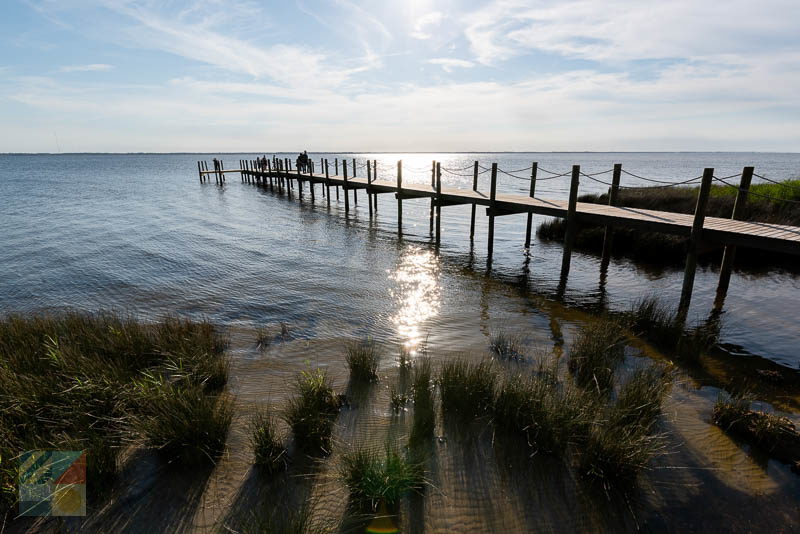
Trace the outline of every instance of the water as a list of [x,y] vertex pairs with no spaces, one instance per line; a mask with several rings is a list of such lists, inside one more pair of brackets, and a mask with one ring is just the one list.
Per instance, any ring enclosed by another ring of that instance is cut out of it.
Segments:
[[[683,272],[667,269],[647,269],[613,259],[605,286],[600,281],[598,257],[576,253],[563,299],[557,299],[562,246],[534,241],[530,258],[523,251],[525,215],[497,218],[493,270],[486,274],[486,216],[478,210],[474,249],[469,244],[469,206],[443,207],[442,242],[438,256],[431,247],[428,200],[404,201],[404,236],[397,236],[396,203],[391,195],[381,195],[377,216],[370,220],[364,191],[346,219],[343,199],[328,206],[318,190],[314,204],[251,185],[230,174],[224,187],[198,183],[195,162],[215,155],[0,155],[0,222],[0,312],[27,312],[68,307],[82,310],[119,309],[152,320],[169,313],[212,320],[230,331],[232,364],[229,386],[243,415],[259,404],[285,405],[287,381],[300,370],[317,365],[327,367],[340,391],[348,385],[342,347],[349,338],[370,336],[390,352],[402,345],[414,352],[424,345],[438,358],[456,355],[484,357],[489,333],[501,328],[523,333],[530,347],[567,352],[579,326],[592,320],[585,308],[625,309],[636,299],[655,293],[674,305],[678,300]],[[496,448],[486,427],[471,441],[461,441],[443,429],[433,476],[437,489],[426,496],[425,523],[429,531],[547,531],[694,530],[728,527],[733,531],[780,530],[792,525],[800,512],[800,479],[781,464],[753,455],[708,422],[720,385],[733,375],[771,364],[800,369],[795,320],[800,310],[800,280],[795,273],[734,273],[726,302],[721,339],[733,356],[709,360],[702,372],[682,373],[665,408],[671,454],[657,461],[642,494],[624,504],[592,496],[560,466],[528,459],[523,448]],[[189,521],[196,530],[209,529],[237,510],[249,510],[262,484],[253,482],[243,420],[238,418],[228,443],[231,451],[216,469],[165,482],[155,466],[143,461],[125,481],[135,490],[112,506],[100,521],[115,520],[115,532]],[[379,160],[379,178],[392,177],[397,158],[404,160],[404,181],[429,183],[431,159],[458,170],[477,160],[509,170],[522,169],[537,160],[543,169],[564,173],[576,162],[588,173],[604,171],[619,162],[632,173],[675,182],[698,176],[706,166],[715,166],[718,177],[733,174],[746,165],[755,165],[757,173],[776,179],[800,176],[799,154],[574,154],[346,154]],[[397,370],[391,358],[384,361],[373,398],[340,415],[336,441],[346,443],[383,439],[387,433],[401,435],[404,423],[389,413],[389,388]],[[328,515],[342,514],[347,502],[340,491],[331,491],[337,452],[315,477],[312,490]],[[702,268],[697,275],[690,319],[701,323],[711,314],[717,272]],[[798,422],[799,395],[777,391],[768,399]],[[537,189],[544,198],[567,198],[567,178],[543,181]],[[501,176],[498,190],[526,194],[528,182]],[[647,347],[629,349],[628,367],[638,365],[641,354],[664,358]],[[443,175],[446,186],[470,188],[472,177]],[[276,339],[263,351],[254,342],[260,328]],[[255,154],[222,155],[228,169]],[[581,182],[581,192],[602,192],[606,186],[586,180]],[[483,174],[480,189],[488,190],[488,175]],[[623,185],[642,185],[625,175]]]
[[[302,203],[243,184],[231,173],[224,188],[197,183],[196,162],[214,155],[0,155],[3,235],[0,239],[0,311],[26,311],[69,306],[77,309],[120,308],[151,318],[169,312],[208,317],[219,324],[249,327],[285,322],[294,324],[298,335],[315,338],[369,333],[379,339],[415,344],[424,334],[447,344],[484,312],[465,306],[468,294],[484,284],[487,218],[478,210],[474,249],[469,249],[469,206],[443,207],[441,255],[431,257],[427,200],[405,201],[403,241],[397,239],[395,203],[390,195],[381,195],[378,216],[369,221],[365,193],[347,221],[341,200],[329,209],[320,197],[312,206],[307,195]],[[745,165],[755,165],[756,172],[776,180],[800,175],[800,156],[794,154],[632,153],[516,154],[393,154],[345,155],[379,160],[379,178],[393,176],[397,159],[403,158],[405,182],[430,182],[430,160],[440,160],[445,168],[463,169],[479,159],[484,166],[496,161],[502,169],[517,170],[539,161],[540,168],[563,173],[577,162],[587,174],[609,169],[618,161],[631,173],[658,179],[679,181],[699,175],[705,166],[714,166],[719,176],[734,174]],[[800,311],[800,281],[795,274],[776,272],[765,274],[735,273],[725,307],[722,341],[735,352],[755,354],[792,368],[800,368],[793,317]],[[598,258],[577,253],[563,299],[569,304],[624,309],[638,298],[655,293],[674,305],[678,299],[683,274],[675,270],[645,270],[626,261],[612,261],[605,286],[600,284]],[[523,252],[525,215],[497,218],[492,281],[517,291],[523,285],[531,294],[552,296],[557,292],[562,247],[535,241],[530,259]],[[716,281],[715,269],[699,270],[690,318],[702,322],[710,313]],[[539,182],[538,194],[545,198],[566,198],[569,185],[567,177]],[[499,191],[527,194],[528,183],[501,174]],[[472,177],[443,174],[444,185],[470,189]],[[602,192],[607,186],[583,178],[580,192]],[[253,154],[223,156],[229,169]],[[622,185],[644,184],[625,174]],[[488,174],[482,174],[479,189],[488,190]],[[488,309],[487,322],[499,319]]]

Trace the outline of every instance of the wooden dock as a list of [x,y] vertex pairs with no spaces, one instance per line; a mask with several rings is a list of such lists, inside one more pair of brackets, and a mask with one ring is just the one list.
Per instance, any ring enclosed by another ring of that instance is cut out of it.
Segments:
[[571,181],[569,200],[552,200],[536,196],[537,164],[531,165],[530,195],[496,193],[498,170],[496,163],[483,171],[492,173],[489,193],[478,190],[479,163],[475,162],[473,169],[473,190],[467,190],[441,186],[441,164],[431,163],[431,184],[403,184],[402,162],[398,162],[396,174],[391,179],[377,178],[377,161],[368,161],[359,167],[367,170],[367,176],[356,177],[352,169],[357,169],[355,159],[348,174],[348,160],[342,160],[340,175],[338,159],[334,163],[334,174],[327,160],[319,161],[324,172],[315,172],[313,161],[305,173],[293,168],[289,160],[275,159],[261,162],[241,160],[239,169],[210,171],[204,162],[198,162],[200,181],[208,180],[210,175],[215,175],[218,183],[224,183],[225,173],[239,172],[243,181],[267,185],[296,192],[301,199],[306,186],[311,199],[315,200],[315,185],[322,185],[321,195],[331,202],[331,187],[336,188],[337,201],[340,187],[344,192],[345,214],[349,213],[351,191],[355,203],[359,189],[366,191],[370,217],[378,209],[377,199],[379,194],[392,194],[397,202],[398,232],[402,233],[402,204],[405,199],[430,199],[430,232],[435,235],[435,244],[439,245],[441,237],[440,215],[442,207],[458,205],[472,205],[470,239],[474,236],[476,206],[485,207],[489,222],[487,260],[490,269],[493,251],[495,217],[516,214],[528,214],[525,248],[530,244],[532,215],[537,214],[567,219],[567,227],[561,273],[562,283],[566,283],[577,222],[606,226],[602,263],[604,269],[608,267],[614,227],[625,227],[690,237],[679,310],[686,312],[690,302],[699,246],[717,245],[725,247],[717,294],[727,291],[735,250],[739,246],[800,256],[800,227],[737,220],[747,200],[753,173],[753,167],[745,167],[741,174],[732,219],[705,217],[705,210],[712,182],[716,179],[713,169],[705,169],[702,177],[698,177],[699,189],[696,209],[693,215],[615,206],[622,172],[621,165],[614,165],[608,205],[577,202],[578,188],[582,176],[594,179],[592,175],[582,174],[578,165],[562,175]]

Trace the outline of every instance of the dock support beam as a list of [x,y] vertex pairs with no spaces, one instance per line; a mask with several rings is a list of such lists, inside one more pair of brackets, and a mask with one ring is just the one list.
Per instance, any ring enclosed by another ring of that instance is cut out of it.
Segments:
[[403,214],[402,201],[402,160],[398,160],[397,165],[397,192],[396,196],[398,205],[398,212],[397,216],[398,224],[398,234],[401,235],[402,233],[402,218]]
[[[538,162],[533,162],[532,165],[529,194],[530,198],[534,198],[535,194],[536,181],[538,168]],[[529,212],[527,215],[527,220],[525,244],[525,248],[526,252],[530,249],[532,227],[533,213]]]
[[681,322],[685,322],[691,300],[697,264],[698,246],[701,238],[705,215],[714,172],[714,168],[706,168],[704,171],[697,201],[696,209],[688,245],[689,245],[685,267],[683,282],[677,317]]
[[[377,179],[377,160],[373,160],[373,182],[378,180]],[[374,210],[375,214],[377,214],[378,208],[378,194],[373,194],[374,206]]]
[[[724,249],[723,256],[720,268],[718,285],[715,299],[714,308],[718,310],[722,309],[729,285],[736,249],[736,245],[726,245]],[[744,167],[742,173],[739,187],[732,211],[731,219],[736,220],[740,219],[747,203],[749,191],[754,171],[754,167]]]
[[441,230],[441,210],[442,206],[441,193],[441,166],[439,161],[435,165],[436,181],[435,179],[436,191],[435,203],[436,205],[436,225],[435,244],[437,248],[440,246]]
[[369,208],[369,215],[371,219],[373,216],[373,205],[371,189],[372,176],[371,167],[368,159],[366,164],[367,174],[367,197]]
[[[475,219],[477,203],[472,203],[471,210],[470,238],[470,243],[474,242]],[[478,181],[478,172],[479,162],[475,160],[474,164],[473,179],[473,191],[477,191]]]
[[[436,202],[438,198],[431,198],[430,204],[429,225],[429,234],[433,236],[434,224],[434,210]],[[436,160],[432,161],[431,174],[431,185],[432,189],[436,190]]]
[[493,163],[491,170],[490,199],[488,235],[487,260],[487,269],[491,270],[493,251],[494,235],[496,194],[497,170],[497,163]]
[[[355,178],[357,177],[357,171],[356,160],[357,159],[353,158],[352,163],[352,177]],[[354,204],[357,205],[357,189],[353,189],[353,196]]]
[[348,174],[347,161],[343,159],[342,165],[343,163],[343,183],[344,181],[343,190],[345,202],[345,213],[348,214],[349,212],[349,206],[348,183]]
[[570,190],[568,205],[567,220],[567,226],[565,238],[560,279],[560,284],[564,286],[568,277],[570,269],[572,249],[577,231],[576,209],[580,172],[580,165],[573,165],[572,170]]
[[[604,230],[604,235],[602,252],[601,257],[601,271],[604,272],[606,271],[610,262],[610,258],[613,244],[614,230],[613,226],[607,225]],[[621,164],[614,164],[613,170],[612,183],[609,192],[608,205],[612,207],[617,205],[622,166]]]

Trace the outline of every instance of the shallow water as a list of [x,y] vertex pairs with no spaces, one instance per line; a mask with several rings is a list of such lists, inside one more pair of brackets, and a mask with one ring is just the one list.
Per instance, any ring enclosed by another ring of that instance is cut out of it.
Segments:
[[[456,354],[483,357],[490,332],[503,328],[523,333],[529,345],[558,353],[570,344],[579,325],[591,319],[581,308],[625,309],[636,299],[655,293],[676,304],[682,280],[682,272],[645,270],[621,259],[612,261],[605,285],[601,284],[598,257],[576,253],[563,298],[557,300],[561,246],[535,241],[529,258],[523,250],[525,215],[497,218],[493,271],[486,273],[486,217],[478,211],[474,248],[469,245],[469,207],[444,207],[440,253],[430,247],[427,200],[404,201],[404,235],[398,239],[393,197],[381,195],[377,217],[369,220],[365,193],[346,219],[342,200],[328,207],[318,191],[316,204],[250,185],[229,174],[225,187],[197,183],[196,162],[214,155],[66,155],[62,156],[0,156],[0,194],[4,198],[0,242],[0,311],[5,313],[69,307],[86,310],[117,308],[151,319],[170,313],[207,318],[231,331],[233,367],[229,387],[246,414],[255,404],[283,405],[287,381],[298,371],[316,365],[328,368],[341,390],[347,386],[342,351],[347,339],[372,337],[393,355],[403,346],[413,351],[425,344],[436,358]],[[769,362],[800,369],[795,316],[800,312],[800,279],[794,274],[772,272],[764,274],[734,273],[724,311],[721,340],[734,356],[727,360],[709,360],[704,375],[682,374],[668,407],[674,450],[648,478],[654,486],[635,503],[600,503],[564,474],[537,463],[508,471],[522,460],[492,447],[490,436],[478,432],[479,446],[448,436],[445,428],[436,429],[445,439],[434,475],[438,488],[421,504],[429,530],[487,531],[492,530],[632,530],[638,523],[658,532],[674,525],[695,531],[736,520],[735,531],[779,529],[798,517],[799,479],[780,464],[757,458],[709,424],[710,410],[723,380],[745,360],[758,369]],[[800,156],[792,154],[547,154],[375,155],[383,177],[403,158],[405,180],[427,182],[432,158],[453,169],[496,160],[503,169],[520,169],[537,160],[542,168],[565,173],[574,162],[582,164],[585,172],[600,172],[618,161],[634,173],[656,178],[681,180],[699,175],[705,166],[717,166],[717,175],[728,175],[751,163],[759,173],[777,179],[800,175]],[[167,486],[166,493],[200,485],[202,492],[189,491],[176,524],[209,529],[233,510],[246,508],[258,484],[253,484],[242,420],[237,422],[229,444],[232,452],[214,472]],[[341,416],[336,439],[346,444],[405,432],[388,410],[388,388],[396,369],[391,357],[382,366],[383,379],[366,402]],[[135,509],[131,531],[167,512],[158,503],[160,479],[141,467],[142,490],[124,503],[123,516]],[[333,517],[343,514],[346,500],[332,478],[336,454],[315,477],[318,506]],[[690,317],[699,323],[711,315],[717,272],[706,269],[698,271]],[[562,179],[541,183],[542,197],[565,198],[569,184]],[[526,193],[527,182],[501,177],[499,190]],[[276,340],[264,351],[255,346],[256,330],[265,328]],[[796,412],[797,392],[767,400]],[[447,185],[470,188],[471,177],[443,176]],[[582,182],[581,192],[602,191],[605,185]],[[226,168],[253,155],[226,155]],[[638,349],[632,349],[628,363],[638,361]],[[282,322],[289,330],[285,340],[280,334]],[[638,185],[626,175],[625,185]],[[489,188],[484,174],[480,188]]]

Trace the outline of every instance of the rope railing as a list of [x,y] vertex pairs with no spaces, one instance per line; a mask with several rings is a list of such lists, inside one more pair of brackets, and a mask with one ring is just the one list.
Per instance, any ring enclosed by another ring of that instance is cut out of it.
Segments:
[[789,199],[783,199],[755,192],[751,189],[746,190],[725,181],[725,177],[721,178],[714,176],[713,179],[721,183],[738,191],[744,192],[748,194],[748,196],[751,195],[763,198],[777,202],[784,202],[794,204],[800,204],[800,201]]
[[800,190],[798,186],[788,183],[776,181],[759,174],[753,173],[753,177],[754,176],[771,183],[788,188]]

